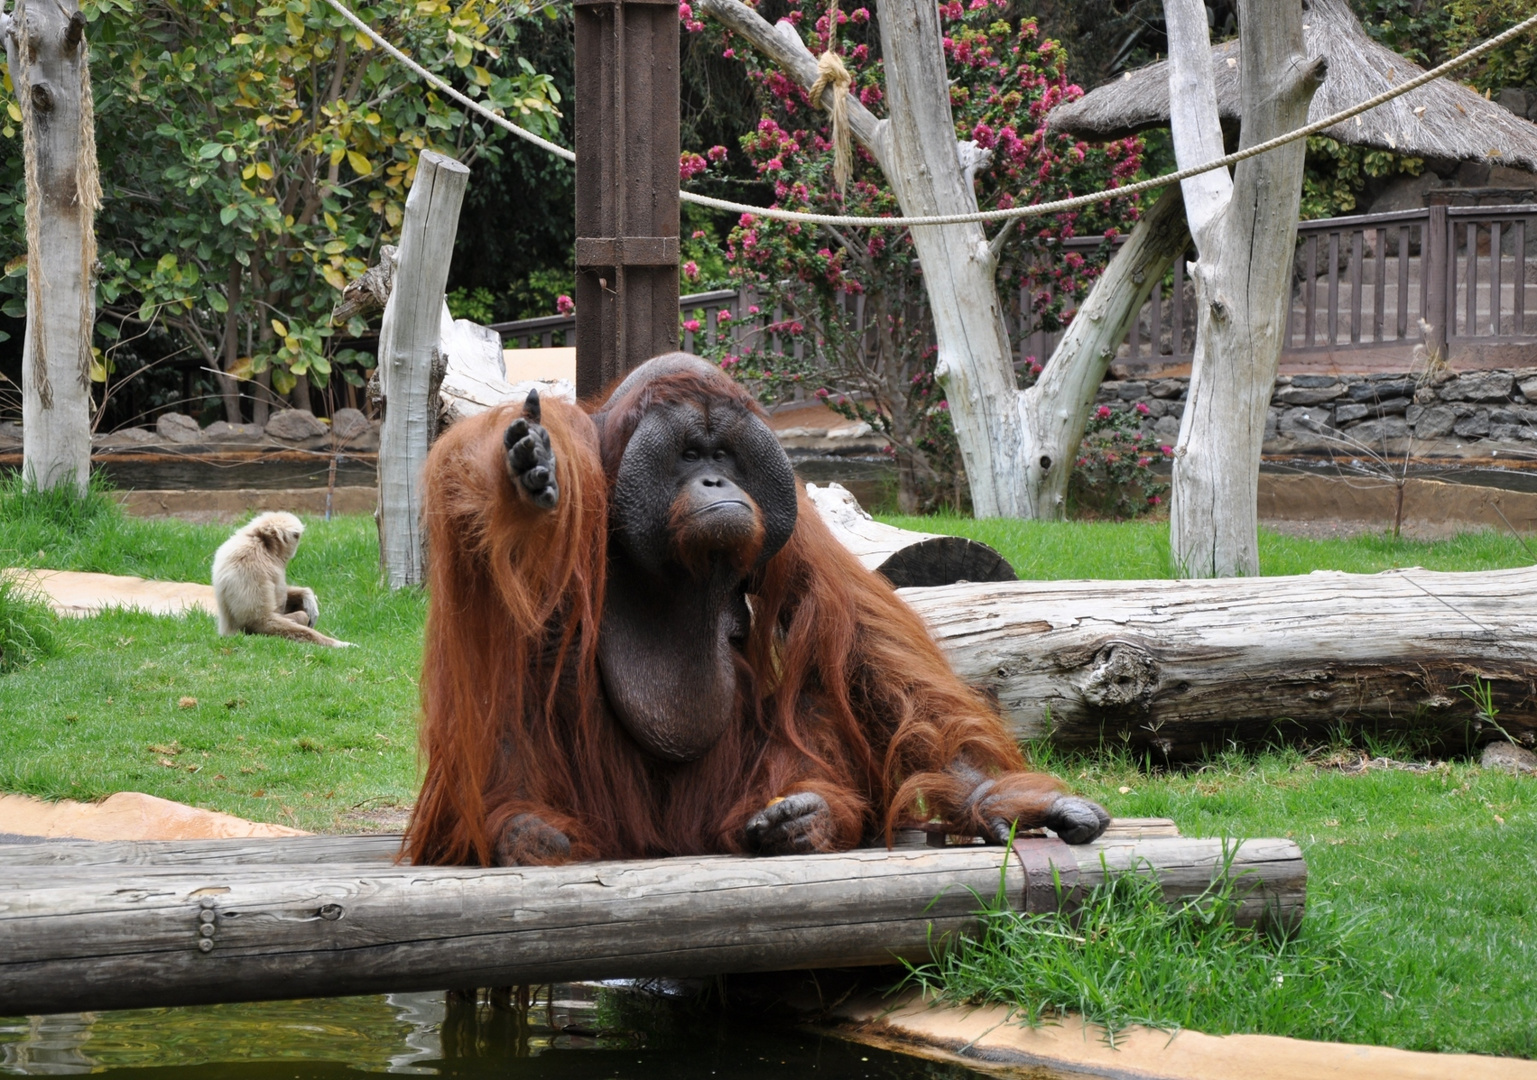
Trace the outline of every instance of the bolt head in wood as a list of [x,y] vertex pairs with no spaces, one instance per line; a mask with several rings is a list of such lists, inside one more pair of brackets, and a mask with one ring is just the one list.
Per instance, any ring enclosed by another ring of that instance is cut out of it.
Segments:
[[214,942],[209,938],[202,938],[198,940],[198,948],[200,952],[206,953],[211,951],[214,946]]

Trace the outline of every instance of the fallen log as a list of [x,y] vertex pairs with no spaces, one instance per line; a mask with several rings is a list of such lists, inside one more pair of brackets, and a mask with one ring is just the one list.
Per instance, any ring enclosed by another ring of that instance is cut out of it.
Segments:
[[[409,859],[400,859],[404,837],[399,833],[348,835],[311,835],[282,837],[141,841],[104,841],[57,839],[0,845],[0,875],[8,868],[30,866],[216,866],[282,864],[293,866],[316,865],[392,865],[399,861],[409,864]],[[1102,842],[1134,840],[1180,836],[1171,818],[1113,818],[1102,837]],[[897,847],[924,846],[934,841],[918,830],[898,830]]]
[[1012,566],[992,547],[967,538],[906,530],[875,521],[846,488],[836,482],[824,485],[806,484],[807,495],[839,542],[849,549],[867,569],[882,574],[896,587],[928,587],[967,582],[998,582],[1018,580]]
[[674,976],[885,964],[926,958],[954,935],[974,929],[982,904],[999,893],[1019,910],[1040,910],[1073,901],[1111,872],[1155,873],[1170,903],[1198,896],[1225,872],[1243,897],[1242,920],[1296,924],[1305,900],[1306,868],[1297,844],[1283,840],[1220,841],[1167,838],[1105,840],[1073,849],[1051,838],[1020,841],[1017,853],[987,845],[865,850],[817,856],[687,858],[498,869],[397,866],[8,866],[0,884],[0,1015],[8,1015],[629,977]]
[[1081,748],[1107,743],[1151,754],[1155,761],[1188,758],[1235,742],[1245,745],[1324,735],[1344,726],[1405,733],[1458,750],[1505,734],[1530,745],[1537,736],[1537,623],[1537,567],[1475,573],[1440,573],[1414,568],[1369,575],[1319,571],[1305,576],[1203,580],[1021,582],[903,590],[901,595],[924,617],[961,677],[995,697],[1017,736]]

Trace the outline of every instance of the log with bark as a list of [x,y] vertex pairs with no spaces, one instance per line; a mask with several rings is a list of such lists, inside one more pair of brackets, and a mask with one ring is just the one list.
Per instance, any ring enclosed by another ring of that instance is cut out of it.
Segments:
[[1108,873],[1154,873],[1171,903],[1198,896],[1225,873],[1242,899],[1242,920],[1296,923],[1305,900],[1306,868],[1297,845],[1285,840],[1222,841],[1168,838],[1103,840],[1073,849],[1050,837],[1023,841],[1014,852],[987,846],[858,850],[839,854],[761,858],[726,856],[497,869],[393,866],[7,866],[0,884],[0,1014],[7,1015],[628,977],[699,975],[917,961],[977,924],[979,908],[997,894],[1017,909],[1042,910],[1075,903]]
[[1177,581],[1039,581],[903,590],[901,595],[924,617],[961,677],[995,697],[1020,739],[1047,738],[1066,746],[1123,745],[1160,763],[1222,749],[1231,742],[1252,746],[1330,734],[1343,727],[1409,733],[1426,744],[1459,750],[1505,733],[1527,745],[1537,739],[1537,654],[1531,612],[1537,605],[1537,567],[1477,573],[1439,573],[1413,568],[1372,575],[1319,571],[1303,576]]

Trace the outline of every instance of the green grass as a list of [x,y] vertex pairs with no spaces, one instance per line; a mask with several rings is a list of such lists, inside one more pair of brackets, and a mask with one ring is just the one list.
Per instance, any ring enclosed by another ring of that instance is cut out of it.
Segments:
[[[1096,521],[1039,522],[1004,519],[976,520],[951,516],[905,517],[882,515],[879,520],[901,527],[929,532],[965,536],[988,544],[1009,560],[1022,580],[1047,580],[1071,578],[1142,579],[1172,577],[1167,521],[1100,522]],[[1282,535],[1262,528],[1260,532],[1260,566],[1263,575],[1303,574],[1322,568],[1367,574],[1409,565],[1444,571],[1476,571],[1532,565],[1533,556],[1514,535],[1489,531],[1469,533],[1435,543],[1392,539],[1386,532],[1341,539],[1313,540]]]
[[0,576],[0,674],[16,669],[52,652],[54,645],[54,626],[56,621],[43,598],[23,584],[8,576]]
[[1330,907],[1316,901],[1307,916],[1307,933],[1288,936],[1273,930],[1237,926],[1234,883],[1228,878],[1200,897],[1170,909],[1155,878],[1123,873],[1090,890],[1074,913],[1022,914],[997,901],[988,909],[981,934],[932,963],[911,970],[909,981],[948,1001],[1003,1001],[1031,1026],[1072,1011],[1106,1028],[1112,1040],[1128,1025],[1140,1024],[1165,1028],[1194,1027],[1214,1035],[1257,1029],[1276,1034],[1330,1039],[1359,1009],[1379,978],[1350,948],[1361,922],[1344,923]]
[[[1428,1049],[1537,1055],[1537,783],[1458,762],[1420,772],[1375,771],[1353,776],[1292,751],[1226,756],[1192,768],[1152,774],[1120,754],[1063,757],[1036,745],[1038,762],[1121,816],[1169,816],[1190,836],[1292,836],[1304,847],[1310,867],[1309,913],[1299,937],[1277,953],[1275,943],[1221,928],[1158,920],[1137,890],[1124,890],[1103,907],[1093,949],[1000,923],[972,957],[979,977],[946,976],[951,994],[1012,1001],[1027,1013],[1074,1006],[1114,1023],[1133,1019],[1212,1031],[1257,1031]],[[55,649],[0,677],[0,790],[85,799],[133,789],[247,817],[316,829],[357,828],[359,811],[409,803],[417,778],[414,735],[424,602],[419,592],[390,593],[379,584],[375,524],[361,517],[311,521],[290,576],[319,592],[323,628],[360,646],[337,652],[269,638],[219,638],[208,616],[166,618],[119,612],[81,620],[49,620]],[[100,491],[84,503],[41,501],[0,486],[0,563],[207,582],[211,557],[229,528],[125,518]],[[1155,523],[1032,524],[922,519],[927,530],[965,532],[998,546],[1026,578],[1167,576],[1166,526]],[[1320,566],[1369,572],[1402,565],[1471,570],[1529,563],[1519,543],[1486,533],[1428,545],[1375,537],[1315,542],[1262,533],[1262,559],[1268,573],[1303,572]]]
[[[371,518],[306,519],[307,533],[289,569],[290,580],[316,588],[321,608],[321,628],[359,646],[336,651],[265,637],[219,638],[211,615],[170,618],[118,611],[87,619],[52,620],[54,653],[0,678],[0,791],[90,800],[121,790],[136,790],[254,819],[313,829],[358,828],[360,812],[410,803],[416,786],[415,723],[425,598],[416,590],[392,594],[379,583],[376,531]],[[230,528],[124,517],[100,492],[83,505],[48,506],[49,497],[23,496],[12,488],[0,490],[0,564],[123,574],[207,583],[214,551]]]

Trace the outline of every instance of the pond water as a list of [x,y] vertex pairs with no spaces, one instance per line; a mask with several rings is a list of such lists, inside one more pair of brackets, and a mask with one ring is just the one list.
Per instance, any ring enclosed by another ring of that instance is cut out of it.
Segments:
[[560,985],[528,1009],[524,1023],[516,1010],[462,1002],[448,1005],[440,992],[0,1019],[0,1073],[27,1075],[103,1074],[138,1080],[338,1080],[368,1072],[517,1080],[625,1078],[632,1080],[771,1080],[790,1077],[826,1080],[962,1080],[978,1074],[791,1028],[756,1023],[718,1008],[581,985]]

